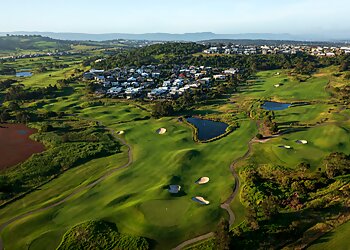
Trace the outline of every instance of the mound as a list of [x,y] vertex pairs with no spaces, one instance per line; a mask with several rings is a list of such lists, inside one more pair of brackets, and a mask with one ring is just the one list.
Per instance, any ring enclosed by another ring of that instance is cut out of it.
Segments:
[[203,205],[207,205],[211,203],[210,202],[206,200],[202,197],[198,196],[194,197],[193,196],[192,200],[199,203]]
[[200,178],[194,183],[199,184],[200,184],[200,185],[208,183],[210,179],[208,178],[210,177],[202,177]]
[[156,132],[161,135],[161,134],[165,134],[167,130],[165,128],[161,128],[156,131]]

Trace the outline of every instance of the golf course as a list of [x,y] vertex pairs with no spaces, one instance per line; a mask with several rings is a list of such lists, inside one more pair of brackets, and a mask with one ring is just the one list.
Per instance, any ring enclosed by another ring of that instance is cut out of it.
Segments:
[[[341,193],[349,189],[349,176],[344,173],[328,180],[323,173],[328,171],[323,161],[334,152],[350,155],[350,108],[347,101],[341,101],[332,89],[344,87],[348,83],[344,75],[336,76],[337,66],[322,67],[309,75],[296,74],[290,69],[278,69],[259,71],[249,76],[248,80],[239,84],[236,91],[227,90],[214,98],[193,103],[191,108],[172,115],[154,116],[154,102],[134,99],[128,100],[95,96],[88,92],[87,82],[80,75],[91,67],[82,65],[83,57],[70,55],[65,57],[41,57],[37,59],[19,59],[6,65],[20,69],[32,69],[33,75],[18,79],[13,76],[1,76],[0,80],[16,79],[25,91],[43,87],[46,91],[58,82],[62,83],[60,87],[42,98],[19,101],[20,109],[34,111],[41,120],[35,121],[23,120],[34,134],[30,136],[34,143],[46,145],[9,166],[0,172],[9,183],[25,168],[25,160],[30,162],[50,154],[55,157],[61,149],[72,154],[79,151],[79,158],[59,164],[66,157],[54,158],[55,165],[32,183],[18,177],[22,187],[9,195],[2,191],[0,210],[0,249],[12,250],[21,249],[41,250],[52,249],[73,249],[70,241],[83,226],[101,227],[112,236],[128,239],[130,250],[147,241],[150,249],[178,249],[188,247],[192,249],[203,249],[218,238],[217,228],[223,220],[227,222],[233,237],[243,237],[245,232],[251,233],[252,218],[259,222],[252,214],[250,206],[261,207],[275,194],[288,202],[298,195],[300,202],[296,205],[281,205],[276,221],[291,224],[283,215],[292,214],[290,218],[298,218],[297,213],[301,211],[302,216],[311,216],[315,221],[321,218],[319,210],[311,211],[307,205],[320,197],[331,204],[345,203],[349,201]],[[346,235],[350,226],[348,221],[309,244],[311,249],[345,249]],[[273,170],[280,171],[289,176],[297,175],[308,179],[312,184],[308,195],[286,188],[279,190],[276,183],[269,185],[276,179]],[[325,221],[344,214],[340,204],[337,209],[323,213]],[[263,108],[266,102],[289,104],[284,108],[271,111]],[[15,106],[5,90],[0,92],[5,106]],[[255,230],[265,230],[270,225],[266,216]],[[309,219],[308,224],[294,223],[296,228],[306,230],[313,225]],[[53,66],[42,71],[33,70],[52,64],[66,64],[63,68]],[[332,193],[328,189],[338,193],[328,200],[322,196]],[[259,181],[265,186],[260,189],[252,184]],[[65,84],[61,81],[69,77],[72,83]],[[282,247],[292,244],[287,239]],[[221,125],[218,133],[212,128]],[[1,141],[1,148],[8,146],[5,142]],[[300,164],[307,167],[300,172]],[[252,173],[260,177],[248,177]],[[320,185],[316,178],[324,180]],[[271,193],[262,196],[267,189]],[[302,237],[300,233],[295,233],[295,237]],[[0,127],[0,141],[3,135]]]

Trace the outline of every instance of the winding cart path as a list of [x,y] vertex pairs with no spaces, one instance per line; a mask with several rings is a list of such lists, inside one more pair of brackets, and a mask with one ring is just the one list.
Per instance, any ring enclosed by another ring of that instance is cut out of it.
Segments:
[[[110,131],[114,138],[121,142],[122,145],[127,147],[128,148],[127,153],[128,151],[128,162],[122,166],[112,169],[103,175],[93,182],[88,185],[79,188],[64,198],[50,205],[30,211],[21,215],[14,217],[8,221],[0,225],[0,233],[10,224],[21,219],[36,213],[38,213],[60,205],[66,202],[71,198],[77,194],[96,185],[110,176],[114,173],[118,171],[126,168],[130,166],[133,162],[133,153],[132,148],[123,138],[119,137],[116,135],[114,130],[110,129],[107,129]],[[1,237],[0,238],[0,250],[4,250],[4,246]]]

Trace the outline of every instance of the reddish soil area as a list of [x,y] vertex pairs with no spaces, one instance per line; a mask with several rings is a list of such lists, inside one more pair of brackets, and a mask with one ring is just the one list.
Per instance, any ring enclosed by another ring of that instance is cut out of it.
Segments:
[[38,142],[34,141],[29,138],[30,135],[36,133],[38,130],[30,128],[23,124],[0,124],[0,170],[8,168],[24,161],[29,158],[32,154],[41,152],[45,150],[44,145]]

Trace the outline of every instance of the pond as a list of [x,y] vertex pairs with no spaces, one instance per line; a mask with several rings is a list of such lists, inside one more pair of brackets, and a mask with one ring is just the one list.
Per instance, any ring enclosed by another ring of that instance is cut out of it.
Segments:
[[18,72],[16,73],[16,77],[29,77],[33,75],[32,73],[27,71],[22,71],[24,72]]
[[291,106],[291,104],[285,103],[274,102],[266,101],[261,107],[266,110],[275,111],[282,110],[286,109]]
[[198,129],[198,139],[201,141],[206,141],[212,139],[225,133],[227,128],[229,125],[225,123],[208,120],[192,117],[188,118],[187,117],[187,121],[193,125]]
[[39,153],[45,150],[44,145],[38,142],[34,141],[28,137],[33,134],[38,130],[30,128],[23,124],[0,124],[0,149],[1,155],[7,157],[0,157],[0,170],[5,169],[11,167],[28,159],[31,155],[35,153]]

